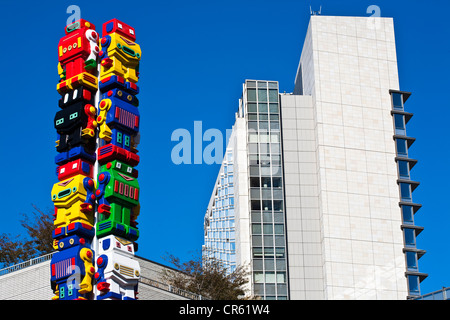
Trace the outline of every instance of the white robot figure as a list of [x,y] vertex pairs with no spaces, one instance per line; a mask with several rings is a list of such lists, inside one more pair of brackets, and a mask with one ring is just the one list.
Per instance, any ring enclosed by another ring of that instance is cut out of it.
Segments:
[[94,276],[98,293],[96,297],[97,300],[135,300],[137,291],[138,282],[140,275],[140,269],[139,262],[133,259],[134,253],[134,247],[133,242],[113,235],[110,235],[103,238],[99,239],[98,257],[96,261],[97,271]]

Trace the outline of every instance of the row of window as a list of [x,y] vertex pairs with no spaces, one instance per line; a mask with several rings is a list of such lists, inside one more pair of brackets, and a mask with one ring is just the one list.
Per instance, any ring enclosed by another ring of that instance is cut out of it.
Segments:
[[248,88],[247,91],[247,102],[278,102],[278,89],[274,89],[258,88],[259,89]]
[[[402,180],[399,184],[399,189],[401,202],[406,203],[411,203],[411,205],[405,204],[401,205],[405,254],[406,272],[418,272],[418,255],[416,249],[416,243],[417,229],[414,225],[414,211],[412,195],[413,190],[410,173],[410,165],[408,153],[408,139],[406,131],[406,117],[404,113],[403,93],[391,93],[392,99],[393,118],[394,126],[396,148],[397,160],[398,177]],[[409,295],[420,295],[420,277],[416,274],[407,273],[407,282]],[[394,112],[399,111],[403,113]]]

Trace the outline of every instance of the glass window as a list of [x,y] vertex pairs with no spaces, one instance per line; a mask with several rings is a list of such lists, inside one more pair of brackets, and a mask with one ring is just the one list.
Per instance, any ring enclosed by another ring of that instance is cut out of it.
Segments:
[[267,272],[265,276],[265,279],[266,283],[276,283],[276,279],[275,274],[274,272]]
[[270,124],[270,129],[273,131],[279,131],[280,127],[279,122],[277,122],[271,121]]
[[273,88],[277,89],[278,88],[277,83],[278,82],[269,82],[268,85],[269,88]]
[[268,107],[267,103],[258,103],[258,108],[260,113],[267,113],[268,111]]
[[262,177],[261,179],[261,183],[263,187],[268,188],[272,187],[271,186],[271,178],[269,177]]
[[278,114],[278,103],[270,103],[269,106],[269,110],[271,114]]
[[279,234],[284,234],[284,225],[282,224],[275,224],[274,227],[275,234],[281,235]]
[[256,87],[256,82],[254,81],[247,81],[247,87],[253,87],[251,88]]
[[259,258],[257,257],[261,258],[263,254],[263,249],[260,247],[254,247],[253,250],[253,258]]
[[249,142],[252,143],[257,143],[258,141],[258,134],[256,133],[249,133]]
[[402,135],[406,135],[406,129],[405,127],[404,116],[399,114],[394,114],[395,132],[395,134]]
[[251,113],[256,113],[257,111],[257,104],[255,103],[248,103],[248,112]]
[[407,141],[404,139],[396,139],[397,153],[397,155],[402,156],[403,156],[407,157],[408,155]]
[[[264,224],[263,227],[263,234],[273,234],[273,225],[271,224]],[[273,252],[272,253],[273,255]]]
[[411,206],[407,206],[403,205],[402,208],[403,223],[408,224],[414,224],[413,211],[413,207]]
[[404,228],[403,233],[404,231],[405,245],[406,246],[410,247],[414,247],[416,246],[415,235],[415,230],[411,228]]
[[419,285],[419,277],[415,275],[408,275],[408,283],[409,293],[412,294],[416,295],[420,294]]
[[278,90],[274,89],[270,89],[269,92],[269,101],[272,102],[278,102]]
[[267,82],[265,81],[258,81],[258,88],[267,88]]
[[254,282],[257,283],[264,283],[264,273],[262,272],[254,272]]
[[261,102],[266,102],[267,100],[267,90],[265,89],[258,89],[258,101]]
[[250,180],[250,185],[252,188],[255,187],[259,187],[260,185],[260,181],[259,177],[251,177]]
[[411,190],[410,185],[407,183],[400,183],[400,188],[402,202],[403,201],[411,202],[412,201]]
[[410,271],[417,271],[418,269],[417,260],[417,256],[415,252],[406,251],[406,255],[407,269]]
[[408,179],[410,178],[409,169],[409,165],[407,161],[398,161],[399,177],[401,178]]
[[248,101],[256,101],[256,89],[247,89],[247,97]]
[[252,153],[258,153],[258,144],[256,143],[250,143],[249,146],[249,152]]
[[268,131],[269,127],[269,122],[265,121],[260,121],[259,124],[259,130],[264,131]]
[[277,272],[276,277],[277,284],[278,283],[285,283],[286,281],[286,273],[284,272]]
[[394,109],[403,110],[403,103],[402,94],[398,93],[393,93],[392,96],[392,100]]

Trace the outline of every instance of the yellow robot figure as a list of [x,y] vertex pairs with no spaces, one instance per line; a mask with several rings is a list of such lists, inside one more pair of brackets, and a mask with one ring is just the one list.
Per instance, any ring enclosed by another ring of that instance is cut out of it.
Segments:
[[100,42],[101,46],[99,54],[101,61],[100,80],[104,79],[114,75],[122,77],[127,81],[134,83],[137,83],[139,78],[139,63],[141,56],[141,50],[139,45],[133,41],[119,33],[112,33],[103,37]]
[[55,206],[55,217],[54,224],[56,228],[65,227],[72,223],[78,222],[92,226],[94,225],[94,212],[93,212],[95,197],[94,193],[95,187],[94,180],[83,175],[77,175],[54,184],[52,191],[52,200]]

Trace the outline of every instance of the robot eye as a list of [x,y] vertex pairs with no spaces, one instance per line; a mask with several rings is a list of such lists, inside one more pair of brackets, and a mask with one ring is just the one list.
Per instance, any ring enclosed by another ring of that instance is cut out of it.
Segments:
[[128,173],[131,173],[133,169],[132,167],[128,167],[127,170]]
[[72,113],[69,118],[70,118],[70,120],[74,119],[78,117],[78,112],[74,112],[76,113]]
[[65,172],[65,168],[61,168],[60,170],[60,174],[64,173]]
[[58,119],[56,122],[56,125],[60,125],[60,124],[64,123],[64,118],[60,118],[62,119]]
[[121,23],[118,23],[118,28],[122,29],[123,27]]
[[78,165],[77,163],[74,163],[72,167],[72,169],[76,169]]
[[134,35],[134,30],[132,29],[130,29],[129,32],[131,35]]
[[121,163],[117,162],[116,164],[116,168],[121,169]]
[[78,89],[75,89],[73,93],[73,95],[72,99],[76,99],[76,98],[78,94]]
[[67,103],[69,98],[69,93],[66,93],[64,97],[64,103]]

